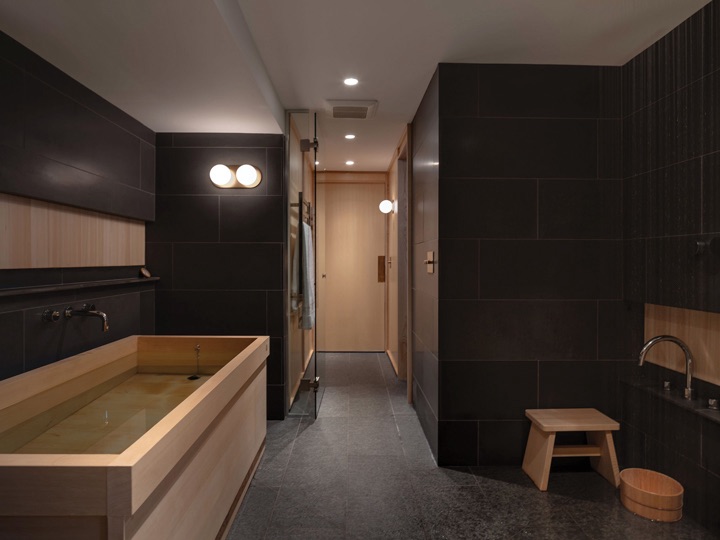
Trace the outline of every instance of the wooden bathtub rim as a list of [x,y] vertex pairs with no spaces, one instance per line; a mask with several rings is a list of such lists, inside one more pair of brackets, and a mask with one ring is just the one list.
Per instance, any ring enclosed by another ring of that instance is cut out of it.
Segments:
[[[213,433],[229,411],[233,408],[239,399],[263,371],[266,365],[264,360],[242,387],[235,393],[233,397],[194,442],[188,450],[148,496],[137,510],[132,512],[131,517],[121,514],[117,517],[125,518],[125,531],[128,538],[132,538],[142,526],[159,502],[182,474],[187,467],[191,465],[196,455],[205,442]],[[264,449],[265,439],[263,440],[260,450]]]
[[[241,395],[236,386],[233,393],[229,392],[231,385],[228,381],[244,376],[246,384],[253,380],[265,365],[269,349],[269,336],[147,336],[156,339],[176,338],[185,341],[196,339],[212,339],[253,338],[252,342],[246,346],[215,375],[121,454],[0,454],[0,473],[7,468],[20,469],[30,467],[47,468],[46,474],[52,475],[53,469],[84,466],[95,470],[99,476],[105,471],[106,494],[95,502],[104,502],[105,510],[102,514],[111,517],[129,516],[140,508],[142,504],[154,491],[172,467],[160,467],[164,472],[150,475],[160,480],[151,481],[141,474],[139,479],[133,478],[139,474],[136,468],[147,469],[147,461],[154,462],[148,454],[163,453],[154,444],[148,449],[149,443],[157,443],[165,439],[162,447],[173,446],[178,435],[179,425],[188,428],[187,413],[200,406],[206,414],[211,406],[202,401],[211,391],[221,386],[223,395]],[[75,377],[85,374],[68,362],[59,367],[55,365],[72,360],[78,363],[78,358],[100,358],[108,349],[120,352],[100,360],[100,364],[106,365],[130,355],[137,350],[139,336],[131,336],[39,369],[51,374],[65,372],[75,373]],[[22,383],[30,373],[15,377],[13,395],[23,395],[26,400],[31,394],[29,390],[21,391]],[[184,434],[183,440],[193,439],[190,443],[183,446],[185,451],[195,443],[208,426],[201,430],[193,430],[194,437]],[[9,515],[48,515],[47,510],[34,512],[31,507],[28,513],[12,513]],[[199,422],[198,415],[203,416],[196,410],[192,415],[194,422]],[[221,412],[228,403],[227,399],[222,407],[214,406],[217,412]],[[142,487],[141,496],[133,497],[138,487]],[[181,456],[185,453],[175,448],[173,454]],[[72,378],[68,373],[63,382]],[[219,395],[210,401],[219,401]],[[144,447],[146,452],[137,452]]]
[[[168,462],[177,463],[208,428],[196,427],[191,438],[185,434],[183,446],[178,445],[176,437],[194,423],[201,424],[202,416],[209,416],[207,409],[214,405],[215,414],[210,417],[216,418],[233,398],[242,393],[231,383],[238,379],[245,379],[239,386],[243,388],[257,375],[256,371],[264,365],[269,351],[269,337],[260,335],[220,370],[121,454],[116,455],[108,471],[108,485],[124,486],[116,490],[115,494],[125,493],[127,500],[114,500],[113,496],[108,499],[108,515],[125,515],[134,514],[173,468],[166,466]],[[221,400],[217,394],[220,390],[227,399]],[[214,389],[212,403],[206,399]],[[223,405],[218,407],[216,401],[222,401]]]

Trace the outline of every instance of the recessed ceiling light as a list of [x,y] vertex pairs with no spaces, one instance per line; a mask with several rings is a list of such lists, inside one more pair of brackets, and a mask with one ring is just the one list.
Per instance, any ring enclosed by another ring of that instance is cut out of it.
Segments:
[[358,84],[358,79],[354,78],[350,77],[352,78],[347,78],[344,80],[344,84],[348,86],[354,86]]
[[315,161],[315,165],[319,165],[321,163],[319,161]]
[[353,134],[346,134],[345,137],[346,139],[351,140],[355,138],[355,135]]
[[350,160],[349,160],[344,163],[349,166],[350,166],[354,165],[354,161]]

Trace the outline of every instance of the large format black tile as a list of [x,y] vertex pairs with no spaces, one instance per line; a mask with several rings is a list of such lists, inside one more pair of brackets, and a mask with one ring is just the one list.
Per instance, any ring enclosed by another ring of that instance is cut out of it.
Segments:
[[439,243],[443,263],[439,270],[439,297],[449,299],[476,299],[478,288],[478,242],[473,239],[449,239],[442,238]]
[[[438,425],[438,454],[437,461],[439,466],[453,465],[451,466],[477,465],[477,445],[478,437],[477,433],[478,427],[476,421],[453,421],[441,420]],[[473,477],[469,474],[469,478]]]
[[615,362],[605,361],[544,361],[539,363],[539,408],[595,408],[611,417],[617,417],[616,396],[616,367]]
[[266,293],[262,291],[174,291],[158,290],[156,294],[157,334],[200,335],[266,335]]
[[[525,418],[525,409],[537,407],[538,363],[533,361],[442,361],[440,365],[440,420],[521,420]],[[506,396],[515,396],[511,401]]]
[[[720,535],[720,515],[711,504],[706,504],[704,510],[704,520],[702,520],[703,525],[707,527],[716,537]],[[720,500],[720,477],[712,473],[708,473],[706,479],[706,484],[704,498],[707,502]]]
[[0,348],[3,352],[0,362],[0,379],[4,379],[23,373],[24,367],[23,314],[21,311],[0,314]]
[[622,182],[618,180],[568,180],[540,180],[538,194],[538,217],[539,237],[549,239],[618,239],[622,237]]
[[278,196],[283,195],[284,155],[284,148],[266,148],[267,169],[264,173],[262,182],[266,184],[265,188],[267,196]]
[[423,344],[426,350],[433,354],[437,355],[438,331],[438,300],[430,295],[418,290],[413,290],[413,322],[415,326],[414,333]]
[[221,197],[219,213],[219,233],[221,242],[274,242],[279,243],[283,241],[284,227],[284,206],[282,197]]
[[267,410],[266,415],[268,420],[283,420],[285,417],[287,412],[286,397],[286,390],[285,385],[278,385],[268,384],[266,391],[267,391],[266,402]]
[[17,150],[0,145],[0,183],[5,193],[45,200],[77,207],[96,210],[101,212],[112,213],[113,201],[113,184],[102,177],[27,151]]
[[428,405],[436,417],[438,416],[438,388],[439,384],[438,371],[439,369],[437,357],[431,353],[423,343],[413,334],[414,340],[413,355],[412,359],[413,377],[414,382],[421,387]]
[[218,197],[212,196],[156,196],[156,221],[146,225],[146,242],[217,242],[219,234],[219,204]]
[[155,291],[140,292],[140,309],[139,332],[144,335],[155,335]]
[[146,240],[145,249],[145,265],[154,277],[159,277],[160,279],[155,286],[159,289],[173,289],[173,243],[154,243]]
[[622,121],[619,117],[611,119],[602,119],[598,121],[598,178],[605,179],[618,179],[623,177],[623,160]]
[[444,177],[440,183],[440,238],[535,238],[537,234],[537,181],[525,179],[457,179]]
[[415,168],[418,153],[425,144],[428,137],[434,138],[437,142],[437,137],[439,117],[439,88],[440,68],[438,67],[429,83],[427,88],[413,119],[412,126],[413,154],[415,158],[413,166]]
[[150,144],[141,143],[141,177],[140,188],[144,191],[152,193],[155,193],[156,163],[156,147]]
[[522,360],[545,359],[596,359],[597,310],[595,301],[468,301],[440,300],[440,357],[442,361],[454,359]]
[[479,244],[479,297],[503,299],[620,299],[622,295],[622,241],[612,241],[510,240],[506,241],[482,240]]
[[720,476],[720,424],[711,421],[703,418],[702,423],[702,466],[715,475]]
[[427,400],[424,395],[422,390],[415,382],[413,385],[413,403],[417,412],[419,422],[421,426],[430,449],[433,456],[437,459],[438,453],[438,421],[437,417],[429,405]]
[[58,284],[62,283],[62,270],[50,268],[48,269],[12,269],[0,270],[0,289],[22,287],[34,287],[38,286]]
[[4,61],[0,61],[0,94],[1,100],[0,111],[3,121],[0,125],[0,145],[21,148],[23,144],[23,74],[20,69]]
[[646,292],[646,264],[647,260],[646,251],[646,240],[625,240],[623,243],[623,300],[640,303],[644,303],[647,297]]
[[[24,311],[25,370],[33,369],[128,336],[140,333],[141,309],[140,293],[128,293],[115,296],[99,296],[93,297],[88,295],[67,303],[40,306]],[[107,313],[109,330],[103,333],[101,319],[85,317],[62,318],[56,322],[51,323],[42,321],[42,314],[45,309],[55,310],[62,313],[66,307],[71,306],[79,310],[84,303],[94,304],[97,310]]]
[[644,304],[618,301],[599,301],[598,306],[598,359],[625,359],[636,358],[643,344],[644,338]]
[[521,464],[524,454],[530,426],[529,420],[505,420],[501,421],[478,421],[478,465],[512,465],[517,466]]
[[111,180],[140,188],[140,140],[105,119],[31,77],[26,78],[25,97],[29,105],[26,109],[25,138],[25,148],[31,152]]
[[284,384],[284,354],[283,339],[278,337],[272,337],[270,340],[270,354],[267,360],[267,380],[268,384]]
[[111,183],[111,188],[112,198],[109,213],[139,220],[151,221],[155,220],[155,195],[145,191],[119,183]]
[[[472,117],[478,116],[480,95],[478,74],[479,66],[472,64],[439,64],[439,111],[441,117],[456,116]],[[483,84],[487,84],[484,80]]]
[[196,194],[231,196],[248,196],[265,195],[267,191],[267,184],[263,181],[254,189],[219,189],[210,181],[209,172],[212,167],[217,164],[233,165],[250,164],[259,168],[264,175],[267,171],[266,154],[265,148],[203,148],[199,147],[183,148],[158,147],[156,160],[156,193],[164,195]]
[[[528,65],[482,65],[477,67],[479,80],[479,115],[489,117],[513,117],[526,118],[530,117],[553,118],[597,118],[600,113],[600,68],[592,66]],[[444,89],[443,72],[441,68],[441,97]]]
[[223,244],[183,243],[174,245],[173,285],[175,289],[209,290],[226,289],[259,290],[282,290],[282,244]]
[[597,120],[543,119],[505,119],[445,118],[440,120],[440,153],[441,173],[443,177],[506,178],[597,178]]

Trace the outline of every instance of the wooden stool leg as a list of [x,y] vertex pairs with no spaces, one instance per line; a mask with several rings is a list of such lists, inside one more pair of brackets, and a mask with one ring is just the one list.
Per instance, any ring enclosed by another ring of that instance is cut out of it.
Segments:
[[541,491],[546,491],[547,489],[550,469],[556,435],[555,432],[544,432],[532,423],[523,461],[522,468],[525,473],[529,476]]
[[590,461],[593,468],[610,482],[615,488],[619,487],[620,482],[619,473],[619,469],[611,431],[600,431],[596,432],[587,432],[588,444],[599,446],[601,451],[601,457],[591,457]]

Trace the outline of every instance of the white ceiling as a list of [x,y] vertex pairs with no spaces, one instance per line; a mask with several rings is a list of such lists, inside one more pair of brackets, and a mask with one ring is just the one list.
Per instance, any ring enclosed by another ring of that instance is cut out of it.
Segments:
[[[368,0],[350,2],[343,0],[131,0],[108,2],[91,0],[0,0],[0,29],[157,132],[237,132],[280,133],[276,101],[286,108],[319,110],[320,169],[349,170],[344,161],[355,160],[354,170],[386,170],[405,124],[411,121],[438,62],[578,64],[587,65],[621,65],[707,4],[709,0]],[[331,120],[322,113],[325,99],[375,99],[380,102],[376,117],[368,121]],[[361,80],[357,87],[345,87],[341,81],[350,74]],[[348,142],[342,136],[351,131],[358,137]]]

